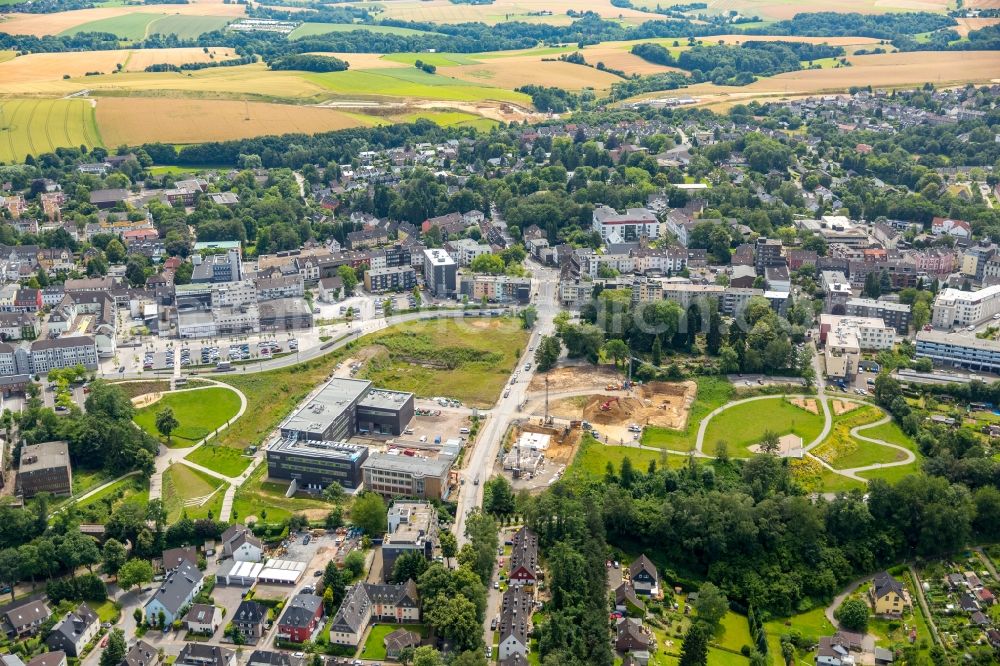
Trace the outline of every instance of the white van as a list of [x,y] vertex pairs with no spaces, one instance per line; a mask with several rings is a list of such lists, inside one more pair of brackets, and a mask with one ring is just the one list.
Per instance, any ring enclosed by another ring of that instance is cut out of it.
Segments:
[[460,434],[468,434],[470,433],[470,429],[467,427],[463,427],[459,429]]

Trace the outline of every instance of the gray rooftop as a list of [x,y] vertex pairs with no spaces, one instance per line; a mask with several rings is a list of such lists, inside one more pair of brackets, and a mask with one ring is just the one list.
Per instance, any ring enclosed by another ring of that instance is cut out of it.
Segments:
[[353,403],[357,402],[371,386],[371,381],[342,378],[334,378],[329,381],[315,396],[289,416],[281,426],[282,429],[322,433]]
[[46,469],[68,467],[70,463],[68,451],[68,445],[66,441],[54,441],[22,446],[19,470],[22,473]]
[[374,469],[401,472],[417,476],[443,477],[451,466],[452,460],[448,458],[424,458],[382,453],[371,453],[368,458],[362,465],[362,469]]
[[413,394],[411,393],[390,390],[386,389],[373,389],[364,395],[358,404],[371,408],[390,409],[396,409],[412,398]]
[[364,454],[367,449],[365,446],[343,442],[282,438],[270,447],[268,451],[288,453],[303,456],[319,458],[337,458],[355,460]]
[[202,579],[202,574],[197,567],[185,560],[169,573],[153,597],[147,603],[157,600],[175,616],[181,608],[189,599],[192,592]]

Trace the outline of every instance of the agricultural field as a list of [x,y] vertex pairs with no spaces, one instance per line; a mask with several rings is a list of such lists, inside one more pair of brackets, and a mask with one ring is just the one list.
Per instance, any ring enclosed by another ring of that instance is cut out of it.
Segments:
[[110,98],[100,99],[97,105],[97,121],[108,145],[128,144],[133,145],[151,141],[162,141],[181,144],[295,132],[314,133],[364,125],[374,125],[378,120],[361,114],[320,107],[224,100],[141,98]]
[[[953,4],[946,0],[846,0],[837,3],[827,2],[810,3],[807,7],[795,0],[707,0],[708,7],[707,12],[713,14],[722,14],[733,11],[749,16],[757,16],[766,20],[780,20],[790,18],[796,14],[805,11],[819,12],[824,11],[855,12],[871,14],[905,11],[923,11],[943,13]],[[639,5],[656,5],[647,0]]]
[[429,34],[425,31],[391,26],[367,25],[307,22],[300,25],[288,35],[289,39],[297,39],[310,36],[321,35],[336,32],[348,32],[362,29],[381,34],[410,35],[418,35]]
[[720,413],[711,420],[705,434],[705,447],[707,452],[713,451],[717,441],[726,441],[731,455],[735,457],[745,457],[749,455],[748,447],[759,443],[765,431],[770,430],[781,436],[792,432],[802,438],[803,445],[807,445],[821,433],[823,425],[823,417],[793,405],[781,397],[770,399],[758,400],[734,406]]
[[77,99],[5,99],[0,102],[0,162],[22,161],[27,154],[37,155],[54,151],[56,147],[85,145],[91,147],[103,145],[95,120],[93,107],[89,100]]
[[[227,4],[220,2],[194,2],[187,4],[161,4],[120,7],[102,7],[69,11],[47,14],[9,14],[4,21],[0,22],[0,32],[39,36],[59,34],[83,25],[121,17],[145,14],[158,18],[168,15],[177,15],[195,17],[221,17],[229,19],[245,16],[245,6],[238,4]],[[132,27],[143,19],[128,19],[122,25]]]
[[163,442],[172,448],[182,448],[192,446],[210,434],[238,413],[241,402],[239,397],[234,391],[220,387],[189,390],[168,393],[152,404],[137,411],[133,419],[137,425],[154,437],[162,439],[156,428],[156,414],[166,408],[171,408],[179,425],[171,435],[171,442]]
[[523,62],[518,59],[497,58],[481,64],[442,67],[438,70],[438,74],[477,84],[496,86],[500,88],[512,89],[528,84],[554,86],[570,90],[580,90],[586,88],[606,90],[614,83],[623,80],[619,76],[591,67],[560,61],[551,61]]
[[413,392],[422,397],[444,396],[456,399],[475,407],[490,407],[495,403],[528,340],[528,332],[522,329],[519,320],[505,319],[456,320],[448,319],[404,323],[368,337],[366,341],[376,352],[357,376],[373,381],[377,386]]
[[176,522],[184,512],[192,519],[207,517],[210,511],[214,517],[218,517],[224,495],[223,482],[181,463],[174,463],[163,472],[162,500],[169,522]]
[[[381,17],[416,21],[440,23],[459,23],[471,21],[481,21],[490,25],[506,21],[530,20],[541,23],[565,24],[572,20],[566,15],[566,11],[584,9],[580,4],[571,0],[498,0],[488,5],[454,4],[447,0],[396,0],[381,4],[384,10]],[[609,0],[590,0],[586,5],[586,10],[594,12],[607,19],[617,19],[636,24],[657,18],[656,14],[651,14],[632,9],[613,6]]]
[[335,94],[359,98],[377,96],[381,97],[414,98],[447,101],[464,101],[468,102],[490,100],[500,102],[508,102],[529,106],[531,101],[527,95],[507,89],[492,87],[487,84],[479,85],[437,74],[433,75],[414,68],[401,68],[370,71],[351,70],[331,73],[304,73],[302,79]]

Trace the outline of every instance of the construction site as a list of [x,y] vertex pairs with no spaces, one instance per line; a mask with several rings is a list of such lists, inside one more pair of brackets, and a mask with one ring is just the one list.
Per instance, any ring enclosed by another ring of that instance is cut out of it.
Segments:
[[558,479],[573,458],[581,441],[583,430],[579,421],[568,423],[544,425],[544,418],[535,423],[526,422],[513,424],[508,432],[503,459],[503,471],[510,475],[514,489],[531,489],[542,488]]

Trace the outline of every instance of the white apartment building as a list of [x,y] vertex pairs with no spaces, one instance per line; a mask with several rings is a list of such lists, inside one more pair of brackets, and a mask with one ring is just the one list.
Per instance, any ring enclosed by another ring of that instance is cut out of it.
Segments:
[[946,329],[954,327],[962,327],[978,324],[992,318],[995,314],[1000,313],[1000,285],[995,285],[973,292],[967,292],[952,288],[948,288],[939,292],[934,302],[932,318],[932,325],[936,328]]
[[858,317],[822,314],[820,318],[820,343],[825,345],[826,375],[833,377],[846,377],[856,374],[862,351],[875,351],[891,349],[895,343],[896,332],[894,328],[885,324],[881,318]]
[[640,238],[655,239],[660,236],[660,223],[654,214],[646,208],[629,208],[622,214],[607,206],[598,206],[593,212],[592,230],[600,234],[604,244],[614,244],[638,241]]

